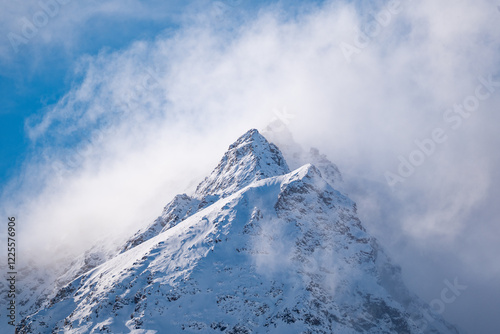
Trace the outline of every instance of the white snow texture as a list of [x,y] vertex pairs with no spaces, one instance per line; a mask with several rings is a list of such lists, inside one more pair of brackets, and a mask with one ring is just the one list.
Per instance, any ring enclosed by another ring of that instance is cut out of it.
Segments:
[[[68,284],[42,296],[28,296],[18,333],[320,333],[394,333],[403,334],[458,333],[457,329],[446,322],[406,288],[402,280],[399,267],[391,263],[375,239],[368,234],[357,217],[355,203],[340,190],[342,179],[337,167],[314,148],[306,155],[293,145],[283,153],[256,130],[250,130],[231,145],[214,171],[200,184],[193,195],[179,194],[165,208],[161,216],[132,237],[113,254],[93,248],[73,263],[61,280]],[[272,137],[272,129],[266,129],[268,139]]]

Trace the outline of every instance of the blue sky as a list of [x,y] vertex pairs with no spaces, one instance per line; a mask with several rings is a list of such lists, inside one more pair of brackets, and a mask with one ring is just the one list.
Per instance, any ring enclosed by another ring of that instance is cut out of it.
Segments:
[[[3,1],[2,6],[0,58],[0,158],[1,212],[5,215],[17,214],[25,223],[25,241],[34,253],[52,254],[71,244],[77,253],[96,239],[121,231],[129,234],[153,220],[173,195],[188,191],[214,167],[228,145],[249,128],[261,128],[278,115],[293,114],[289,126],[300,145],[317,147],[341,168],[349,195],[356,201],[363,221],[403,268],[408,284],[429,302],[443,289],[443,280],[457,277],[471,287],[455,303],[448,305],[444,316],[466,328],[486,333],[495,325],[494,311],[498,309],[500,266],[497,260],[500,211],[495,203],[500,196],[498,114],[500,95],[500,14],[496,0],[431,1],[302,1],[280,2],[237,0],[211,1],[60,1],[57,12],[45,17],[38,1]],[[26,21],[38,21],[39,29],[15,47],[8,37],[22,36]],[[415,161],[408,173],[400,173],[402,161]],[[431,153],[423,154],[420,146],[433,140]],[[388,172],[399,181],[392,185],[387,179]],[[441,130],[443,140],[435,140],[435,132]]]
[[[114,1],[91,1],[83,3],[45,1],[58,9],[48,6],[49,10],[45,10],[35,1],[28,1],[21,4],[16,1],[3,1],[5,23],[2,28],[2,45],[0,61],[1,116],[0,125],[1,134],[0,161],[0,184],[3,184],[18,173],[21,165],[29,155],[34,153],[32,144],[25,134],[25,123],[28,118],[42,114],[44,110],[57,102],[79,78],[74,72],[76,63],[84,56],[93,56],[103,51],[108,52],[125,48],[136,40],[153,40],[160,34],[172,32],[179,28],[190,13],[212,11],[221,11],[218,15],[222,18],[229,15],[254,15],[261,5],[273,3],[265,1],[224,0],[226,1],[129,1],[125,3]],[[23,37],[22,31],[26,18],[33,24],[35,15],[42,10],[49,14],[51,10],[55,12],[45,25],[28,41],[12,42],[9,38],[9,32]],[[288,1],[286,5],[291,15],[300,1]],[[131,10],[123,10],[129,5]],[[79,17],[80,10],[85,14]],[[134,13],[135,8],[139,9],[138,13]]]
[[[178,16],[186,2],[171,1],[163,4],[152,2],[151,6],[165,14],[153,20],[146,16],[136,18],[130,14],[124,17],[119,15],[115,16],[97,11],[88,16],[80,27],[74,27],[71,23],[58,24],[57,20],[64,15],[75,15],[80,5],[72,4],[62,5],[56,2],[60,12],[50,20],[47,25],[41,28],[42,32],[36,35],[26,43],[21,43],[16,51],[8,38],[8,33],[15,33],[22,36],[22,26],[13,22],[9,25],[5,24],[2,32],[3,56],[0,62],[1,116],[0,184],[4,184],[9,178],[14,176],[27,155],[31,152],[32,145],[26,136],[24,129],[26,119],[34,115],[39,115],[44,109],[58,101],[75,81],[74,67],[79,58],[85,55],[95,55],[103,49],[111,51],[125,47],[136,39],[150,39],[166,29],[174,29],[179,26]],[[41,7],[34,0],[21,9],[13,8],[19,3],[9,1],[4,15],[16,15],[33,20],[33,15],[40,11]],[[41,40],[44,30],[58,38],[53,42]],[[69,36],[60,36],[55,29],[69,29]],[[95,6],[102,3],[93,1],[84,6]],[[71,46],[67,44],[66,38],[73,39]]]

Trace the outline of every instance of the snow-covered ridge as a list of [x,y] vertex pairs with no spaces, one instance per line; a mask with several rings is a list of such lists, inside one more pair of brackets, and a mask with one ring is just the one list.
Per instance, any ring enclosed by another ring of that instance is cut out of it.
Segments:
[[295,169],[308,163],[314,164],[321,172],[324,179],[338,190],[340,190],[343,180],[342,176],[337,166],[328,159],[325,155],[320,153],[318,149],[314,148],[310,148],[309,151],[304,150],[299,144],[295,142],[291,133],[283,122],[279,120],[275,120],[268,125],[263,131],[263,135],[271,142],[277,145],[281,150],[290,168]]
[[190,196],[184,194],[176,196],[164,209],[162,215],[155,220],[150,226],[136,233],[121,250],[127,250],[157,235],[160,231],[164,231],[174,226],[191,215],[208,206],[220,199],[232,194],[255,181],[291,172],[279,148],[272,144],[255,129],[251,129],[229,146],[228,150],[212,173],[198,185],[194,194]]

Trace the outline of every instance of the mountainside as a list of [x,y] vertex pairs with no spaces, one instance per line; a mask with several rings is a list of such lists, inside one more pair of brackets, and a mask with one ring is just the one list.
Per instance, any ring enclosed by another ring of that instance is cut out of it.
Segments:
[[277,146],[268,142],[257,130],[251,130],[231,145],[219,164],[191,195],[178,195],[167,205],[158,219],[134,235],[114,254],[89,253],[76,264],[71,282],[40,302],[19,326],[19,333],[314,333],[455,333],[459,333],[407,289],[402,281],[399,267],[392,264],[375,239],[368,234],[357,217],[355,203],[333,187],[341,178],[338,168],[316,150],[300,155],[292,165],[308,156],[311,161],[291,171],[287,162]]

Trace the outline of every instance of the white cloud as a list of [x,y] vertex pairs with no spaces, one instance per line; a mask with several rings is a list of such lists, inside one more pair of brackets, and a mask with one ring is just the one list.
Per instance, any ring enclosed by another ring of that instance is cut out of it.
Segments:
[[[296,116],[289,124],[299,142],[319,148],[341,167],[366,223],[390,249],[401,246],[401,240],[410,240],[397,259],[425,261],[408,254],[415,249],[446,253],[453,258],[448,277],[431,277],[438,280],[455,277],[459,264],[483,263],[482,272],[468,278],[482,282],[480,278],[499,274],[499,265],[495,258],[482,256],[485,250],[497,254],[500,249],[491,234],[499,229],[494,201],[499,180],[493,175],[499,167],[498,113],[495,108],[500,100],[500,87],[455,130],[443,118],[444,111],[474,93],[480,78],[499,74],[500,18],[492,1],[401,1],[401,9],[375,37],[348,62],[339,46],[342,42],[352,44],[357,32],[353,27],[366,25],[353,5],[336,2],[309,13],[290,18],[278,9],[263,10],[256,19],[228,27],[228,21],[219,26],[206,17],[171,36],[135,43],[125,50],[84,59],[80,62],[83,79],[56,105],[48,109],[42,119],[28,122],[28,134],[43,150],[48,162],[29,165],[9,209],[23,218],[28,232],[48,245],[79,244],[81,248],[98,237],[120,231],[128,233],[149,222],[173,196],[191,186],[214,167],[227,146],[248,128],[264,126],[273,116],[273,109],[285,107]],[[429,138],[435,128],[444,128],[448,137],[405,182],[392,188],[386,184],[384,173],[398,169],[398,156],[408,157],[417,147],[414,141]],[[44,141],[61,143],[89,135],[70,162],[60,146],[43,146]],[[105,13],[117,11],[112,2],[97,8]],[[419,270],[418,264],[405,267],[413,273]],[[64,165],[67,172],[52,174],[57,171]],[[473,241],[462,242],[473,234]],[[40,245],[33,240],[32,249]]]

